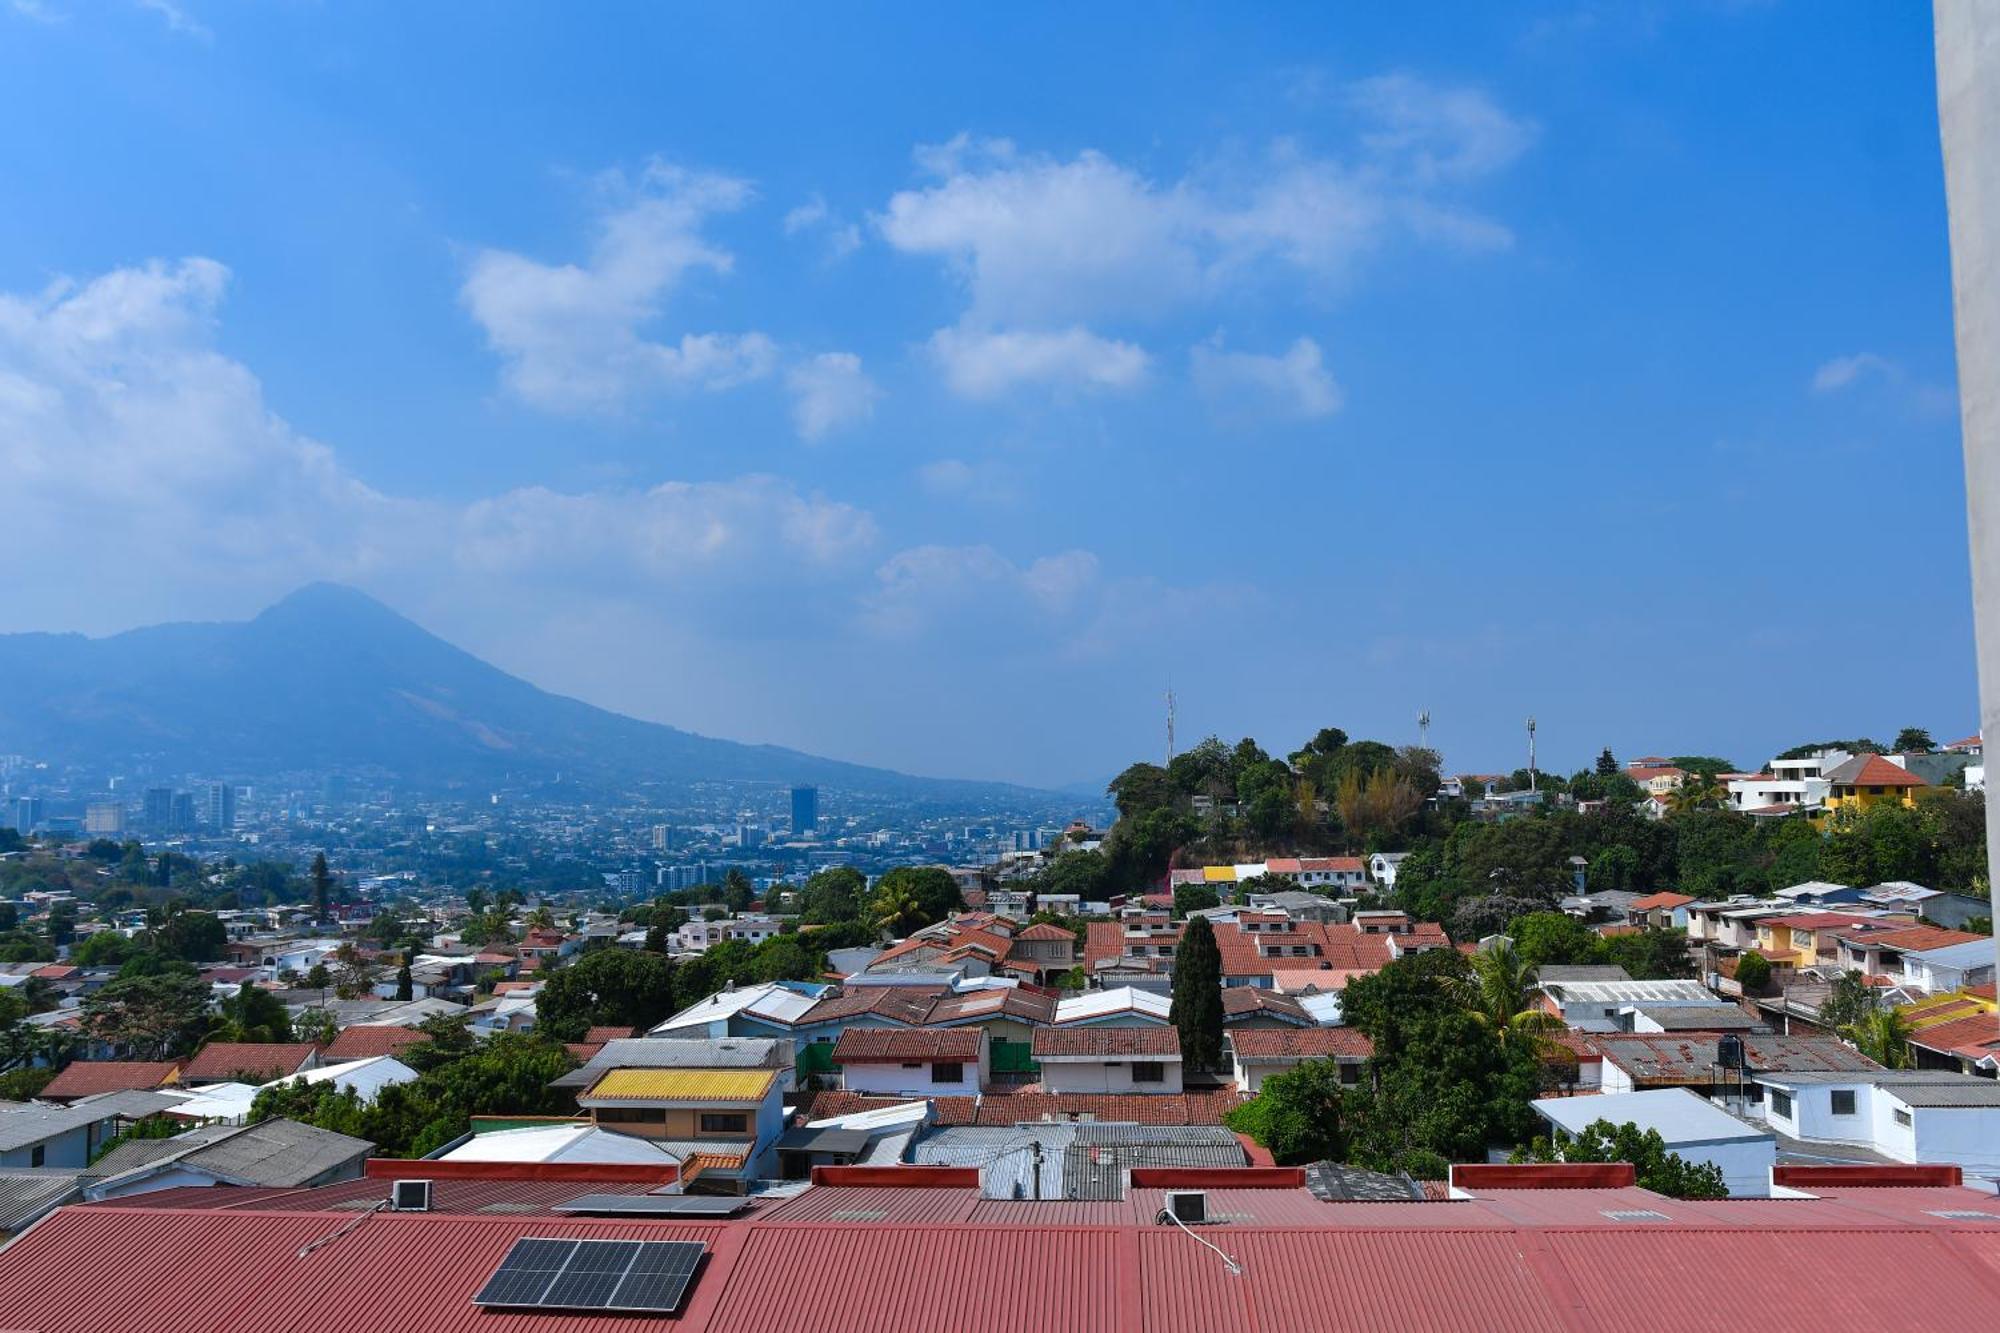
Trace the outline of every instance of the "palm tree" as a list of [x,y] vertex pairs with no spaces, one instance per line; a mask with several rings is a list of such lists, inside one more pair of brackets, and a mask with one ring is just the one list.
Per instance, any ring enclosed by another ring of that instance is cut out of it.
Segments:
[[1669,807],[1675,813],[1685,813],[1721,805],[1727,798],[1727,789],[1710,774],[1695,773],[1688,775],[1669,797]]
[[533,928],[551,928],[554,924],[554,919],[551,911],[545,904],[536,908],[525,917],[526,924]]
[[1845,1032],[1862,1053],[1879,1064],[1892,1069],[1910,1067],[1909,1030],[1901,1014],[1893,1008],[1882,1007],[1867,1014]]
[[1531,971],[1510,941],[1501,939],[1488,950],[1470,956],[1471,974],[1450,980],[1453,997],[1469,1015],[1493,1033],[1504,1049],[1519,1049],[1542,1059],[1558,1048],[1553,1034],[1566,1030],[1562,1019],[1535,1006]]
[[907,927],[923,922],[924,913],[922,905],[910,889],[898,886],[877,899],[874,905],[877,922],[895,938],[903,938],[907,933]]

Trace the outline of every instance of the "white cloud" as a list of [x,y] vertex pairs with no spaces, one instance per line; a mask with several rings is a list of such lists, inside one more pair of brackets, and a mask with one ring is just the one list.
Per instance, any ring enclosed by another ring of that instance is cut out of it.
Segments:
[[616,202],[602,217],[589,260],[586,264],[548,264],[510,251],[486,249],[474,256],[460,298],[504,363],[504,382],[521,400],[550,411],[610,411],[645,393],[678,389],[724,390],[769,375],[777,363],[777,348],[764,333],[686,333],[671,342],[645,336],[677,284],[694,269],[727,274],[733,256],[704,239],[703,226],[711,217],[740,208],[752,195],[746,181],[696,172],[654,162],[634,184],[608,176],[603,186]]
[[820,195],[814,194],[804,203],[788,211],[783,220],[783,229],[786,235],[819,234],[823,236],[829,261],[840,261],[860,248],[862,241],[861,228],[856,224],[842,219],[835,214]]
[[[531,486],[460,504],[384,494],[353,477],[328,448],[298,434],[266,405],[257,377],[213,346],[215,312],[230,276],[221,264],[198,258],[112,271],[84,284],[60,282],[33,296],[0,295],[0,514],[0,563],[63,572],[47,582],[52,597],[86,587],[154,610],[219,589],[273,595],[309,578],[388,579],[430,588],[487,584],[494,576],[572,578],[571,586],[618,587],[653,593],[750,582],[787,586],[811,571],[861,571],[879,536],[868,512],[767,476],[572,493]],[[47,611],[11,597],[7,618],[28,627]]]
[[1848,388],[1867,375],[1878,375],[1894,380],[1902,378],[1901,369],[1888,359],[1875,353],[1864,352],[1830,359],[1817,368],[1812,380],[1812,388],[1817,393],[1830,393]]
[[213,34],[209,29],[180,6],[168,0],[137,0],[139,7],[157,14],[171,31],[205,41],[212,40]]
[[[1014,332],[1107,339],[1092,327],[1106,320],[1145,321],[1219,297],[1246,280],[1276,276],[1333,285],[1348,279],[1357,258],[1400,236],[1461,251],[1505,249],[1513,240],[1506,226],[1463,205],[1463,191],[1511,165],[1532,143],[1536,130],[1475,89],[1433,86],[1405,73],[1351,84],[1344,103],[1358,124],[1350,152],[1327,156],[1283,140],[1246,162],[1219,165],[1163,183],[1091,150],[1067,160],[1022,151],[1009,141],[959,137],[917,150],[917,163],[932,181],[894,194],[874,222],[884,239],[902,252],[940,258],[966,292],[958,327],[936,336],[968,346]],[[1028,363],[1002,387],[1041,381],[1076,382],[1075,370],[1055,357]],[[997,392],[989,378],[952,376],[956,358],[941,357],[954,388],[975,394]]]
[[852,353],[832,352],[817,355],[787,371],[786,386],[793,398],[793,420],[800,437],[813,442],[836,430],[858,423],[870,417],[882,392],[863,370],[861,359]]
[[1191,375],[1196,388],[1218,418],[1229,422],[1269,418],[1304,420],[1327,417],[1341,409],[1344,394],[1324,364],[1321,349],[1313,339],[1300,337],[1280,356],[1225,350],[1219,337],[1196,346],[1191,353]]
[[970,462],[959,459],[939,459],[922,465],[918,470],[918,479],[925,490],[933,495],[995,505],[1011,504],[1020,498],[1020,484],[1012,470],[992,461]]
[[1073,389],[1130,389],[1144,380],[1149,361],[1147,354],[1135,344],[1103,338],[1080,326],[1058,331],[980,331],[957,328],[940,329],[930,340],[930,350],[943,369],[948,385],[962,396],[977,399],[995,398],[1023,384],[1038,383]]
[[904,638],[977,629],[1015,633],[1039,623],[1047,630],[1086,607],[1101,580],[1097,557],[1086,551],[1070,550],[1018,565],[989,546],[925,545],[904,550],[892,556],[876,570],[877,589],[866,599],[868,626],[885,637]]

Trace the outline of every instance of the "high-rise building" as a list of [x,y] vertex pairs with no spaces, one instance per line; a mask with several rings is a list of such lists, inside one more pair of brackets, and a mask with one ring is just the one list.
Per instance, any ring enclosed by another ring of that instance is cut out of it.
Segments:
[[198,822],[196,796],[190,792],[177,792],[173,795],[171,826],[176,831],[188,831],[195,828]]
[[794,834],[802,834],[816,831],[817,823],[818,794],[816,786],[793,786],[790,793],[791,805],[791,827]]
[[111,837],[122,835],[125,829],[125,807],[120,802],[94,802],[86,805],[85,832],[95,837]]
[[236,790],[233,784],[225,782],[212,782],[205,787],[203,793],[202,822],[207,826],[219,832],[229,832],[234,830],[236,823]]
[[42,824],[46,817],[44,800],[40,797],[25,796],[15,799],[13,827],[23,834],[31,832]]
[[666,851],[671,849],[671,827],[664,824],[653,825],[651,831],[651,844],[653,849],[657,851]]
[[143,806],[143,821],[149,829],[162,830],[172,827],[175,790],[170,787],[151,787],[145,791]]

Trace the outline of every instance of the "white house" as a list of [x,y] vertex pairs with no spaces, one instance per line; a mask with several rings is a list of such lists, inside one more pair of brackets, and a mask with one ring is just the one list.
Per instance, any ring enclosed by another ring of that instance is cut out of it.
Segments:
[[1178,1031],[1170,1026],[1124,1027],[1085,1026],[1038,1028],[1032,1038],[1032,1055],[1041,1068],[1043,1089],[1053,1093],[1179,1093],[1183,1090],[1182,1061]]
[[1788,1135],[1810,1143],[1859,1147],[1900,1162],[1961,1166],[1968,1174],[2000,1174],[2000,1081],[1941,1070],[1878,1070],[1865,1073],[1761,1073],[1754,1076],[1765,1089],[1764,1110],[1766,1121]]
[[1605,1120],[1615,1126],[1632,1123],[1642,1130],[1658,1131],[1668,1150],[1692,1162],[1710,1162],[1719,1166],[1731,1196],[1768,1196],[1776,1151],[1774,1135],[1745,1122],[1682,1087],[1656,1090],[1540,1099],[1532,1103],[1533,1109],[1561,1135],[1575,1136],[1596,1120]]
[[1368,859],[1369,873],[1376,884],[1384,888],[1394,889],[1398,868],[1410,853],[1402,852],[1376,852]]
[[842,1032],[832,1051],[832,1063],[840,1068],[842,1088],[850,1092],[920,1097],[949,1096],[976,1096],[989,1080],[990,1046],[986,1029],[979,1027],[944,1028],[850,1028]]
[[675,942],[680,951],[700,953],[726,940],[738,940],[755,945],[780,934],[780,923],[773,917],[762,915],[744,915],[717,921],[693,920],[684,924],[676,933]]
[[1912,950],[1902,956],[1903,984],[1920,987],[1934,994],[1956,991],[1965,987],[1991,984],[1995,978],[1996,953],[1993,939],[1987,938],[1923,950]]

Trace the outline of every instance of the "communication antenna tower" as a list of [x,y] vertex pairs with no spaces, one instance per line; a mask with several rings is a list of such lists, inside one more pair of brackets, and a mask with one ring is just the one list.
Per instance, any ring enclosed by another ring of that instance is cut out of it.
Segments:
[[1169,766],[1175,756],[1175,731],[1177,707],[1175,694],[1169,680],[1165,695],[1166,713],[1166,757]]
[[1536,720],[1532,715],[1526,721],[1528,744],[1528,768],[1530,780],[1530,793],[1536,792],[1536,758],[1535,754]]
[[1431,720],[1431,716],[1428,709],[1420,710],[1417,720],[1420,733],[1420,748],[1428,749],[1428,730]]

